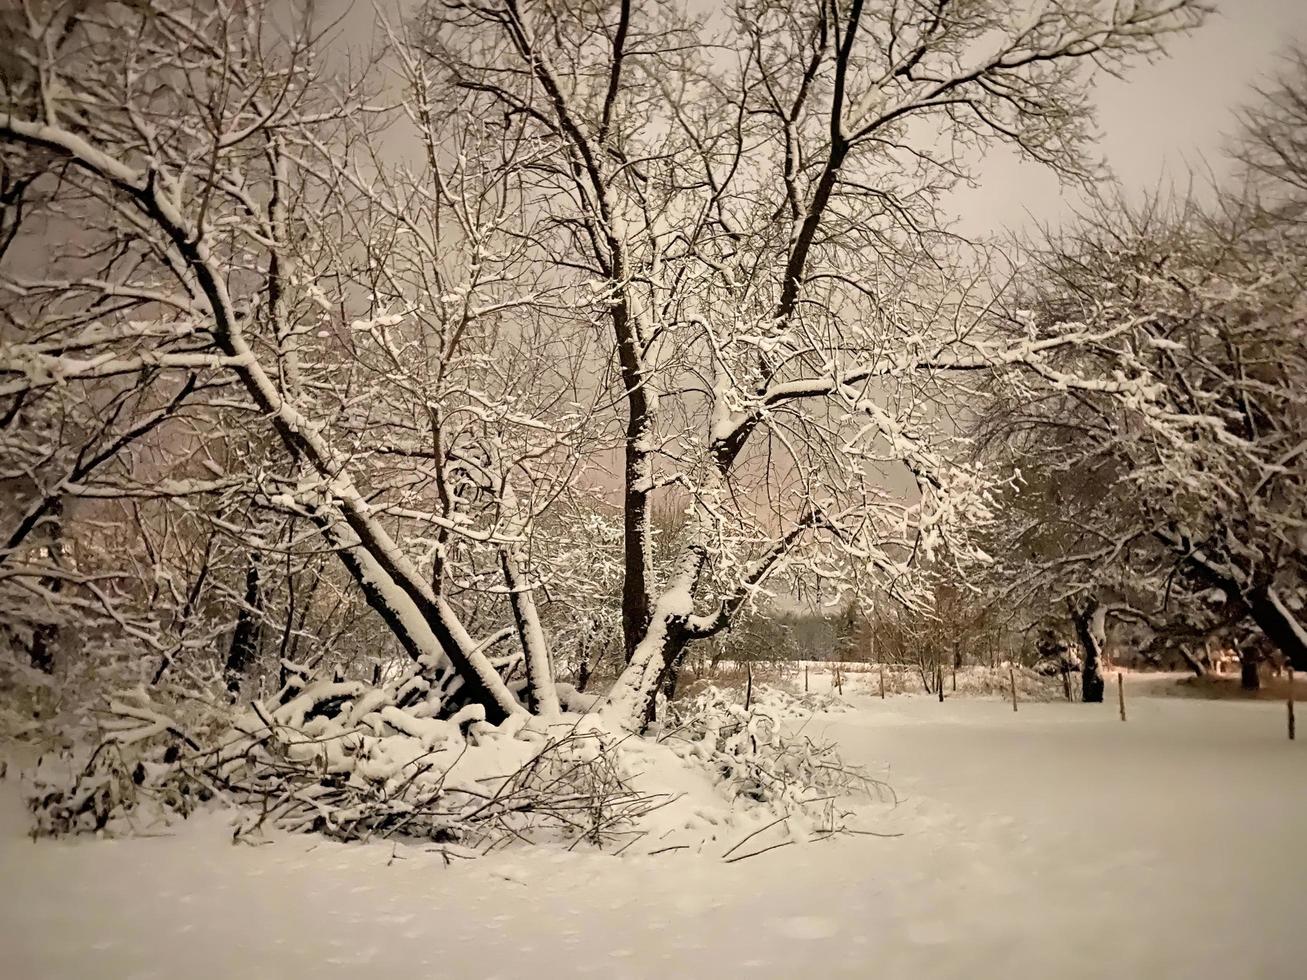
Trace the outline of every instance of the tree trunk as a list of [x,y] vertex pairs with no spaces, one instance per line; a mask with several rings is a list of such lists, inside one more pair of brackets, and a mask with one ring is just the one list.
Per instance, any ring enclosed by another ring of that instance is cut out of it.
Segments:
[[[1220,588],[1226,596],[1228,603],[1244,606],[1265,636],[1284,656],[1295,670],[1307,670],[1307,631],[1288,608],[1278,598],[1272,582],[1266,582],[1247,588],[1233,577],[1225,574],[1197,556],[1189,554],[1189,564],[1201,578]],[[1162,535],[1161,540],[1174,546],[1174,542]]]
[[229,694],[234,698],[239,694],[242,681],[256,657],[259,648],[262,622],[262,593],[260,579],[260,553],[253,550],[249,556],[246,573],[244,604],[239,611],[225,666],[226,684]]
[[1307,671],[1307,633],[1290,610],[1283,604],[1270,586],[1260,586],[1252,591],[1247,598],[1253,619],[1268,639],[1285,657],[1296,671]]
[[668,617],[655,609],[654,618],[646,634],[637,645],[634,656],[608,694],[608,705],[614,711],[617,724],[632,731],[643,732],[654,720],[656,694],[663,689],[670,667],[679,662],[690,639],[681,626],[683,622]]
[[1258,668],[1258,655],[1254,652],[1246,652],[1240,651],[1241,674],[1240,681],[1242,689],[1246,691],[1257,691],[1260,687],[1260,680]]
[[1202,662],[1191,654],[1185,645],[1181,644],[1176,648],[1182,658],[1197,677],[1203,677],[1206,673],[1206,668]]
[[528,710],[535,714],[557,715],[561,711],[546,642],[529,585],[522,574],[515,555],[505,547],[500,553],[501,565],[508,590],[516,628],[525,663],[527,684],[526,692]]
[[466,702],[474,701],[485,706],[488,723],[496,725],[521,708],[486,657],[477,647],[442,597],[425,595],[405,587],[413,581],[402,582],[381,563],[348,524],[335,518],[325,507],[313,514],[313,519],[343,565],[360,588],[367,603],[382,619],[410,658],[425,668],[435,671],[449,665],[462,684],[460,694]]
[[[54,670],[54,655],[53,646],[57,639],[58,633],[58,627],[49,623],[41,623],[34,628],[29,654],[30,665],[37,670],[47,674],[52,674]],[[58,592],[57,587],[51,590]],[[60,583],[56,579],[55,586]]]
[[[651,441],[656,421],[656,400],[651,399],[645,384],[643,355],[640,349],[640,328],[626,302],[619,302],[612,311],[618,357],[628,408],[625,447],[623,516],[624,524],[622,597],[624,662],[630,663],[651,622],[651,560],[650,515],[653,480]],[[620,250],[612,273],[615,282],[624,281],[626,274]]]
[[681,657],[669,664],[664,673],[662,684],[662,692],[669,702],[675,698],[681,670]]
[[[29,660],[32,667],[46,674],[53,674],[55,662],[55,646],[58,642],[59,628],[56,623],[40,623],[35,626],[29,651]],[[61,567],[63,551],[63,503],[61,498],[57,498],[46,508],[47,520],[46,545],[50,562],[56,567]],[[52,594],[57,595],[62,591],[64,580],[56,575],[40,578],[40,585]]]
[[678,632],[677,639],[671,642],[664,653],[665,661],[660,673],[658,683],[653,696],[649,697],[644,716],[646,728],[657,720],[656,710],[657,695],[660,691],[666,700],[670,701],[675,697],[679,682],[680,675],[689,644],[688,638]]
[[1082,686],[1082,701],[1086,703],[1102,703],[1104,699],[1105,683],[1102,673],[1102,656],[1105,610],[1096,599],[1090,598],[1083,608],[1072,607],[1072,617],[1077,637],[1081,645],[1083,653]]

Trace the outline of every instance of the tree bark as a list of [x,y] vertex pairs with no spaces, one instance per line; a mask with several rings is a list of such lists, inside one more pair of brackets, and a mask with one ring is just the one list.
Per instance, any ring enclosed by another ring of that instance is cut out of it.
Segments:
[[1083,607],[1072,607],[1072,617],[1076,634],[1083,651],[1082,686],[1082,701],[1086,703],[1102,703],[1104,699],[1105,683],[1102,673],[1103,624],[1105,611],[1096,598],[1090,598]]
[[1274,595],[1270,586],[1262,585],[1251,591],[1247,598],[1252,617],[1266,637],[1288,660],[1295,671],[1307,671],[1307,635],[1291,613]]
[[1191,654],[1184,644],[1180,644],[1176,648],[1182,658],[1197,677],[1203,677],[1206,673],[1206,668],[1202,662]]
[[1260,680],[1258,668],[1258,658],[1255,652],[1246,652],[1240,651],[1240,657],[1241,675],[1240,682],[1242,690],[1255,691],[1260,689]]
[[230,695],[234,698],[239,694],[241,685],[259,650],[262,624],[262,591],[260,579],[261,556],[256,550],[249,554],[246,572],[244,603],[239,612],[233,633],[225,666],[226,686]]
[[676,696],[681,668],[681,657],[669,663],[664,673],[662,684],[662,691],[667,700],[671,701]]
[[669,667],[679,662],[690,639],[683,616],[666,614],[658,609],[656,604],[650,627],[638,645],[631,662],[621,674],[608,695],[608,706],[615,711],[617,724],[636,732],[644,732],[653,720],[657,693],[662,690]]
[[649,494],[645,488],[652,478],[651,461],[642,448],[645,431],[651,424],[643,399],[629,394],[631,418],[628,425],[623,509],[624,529],[624,570],[622,598],[624,662],[629,664],[650,623],[649,564]]
[[[34,628],[31,645],[29,649],[29,662],[33,668],[46,674],[52,674],[54,670],[54,652],[53,647],[58,637],[58,627],[49,623],[41,623]],[[52,591],[58,592],[59,580],[55,580],[51,588]]]
[[[52,674],[55,666],[55,646],[58,642],[59,628],[56,623],[39,623],[34,628],[29,653],[29,661],[32,667],[46,674]],[[63,498],[55,498],[46,511],[46,545],[50,562],[56,567],[62,566],[63,544]],[[56,596],[62,591],[64,580],[57,576],[43,576],[40,580],[41,586]]]
[[554,682],[552,666],[531,590],[521,571],[515,555],[505,547],[500,553],[501,564],[526,668],[528,710],[535,714],[557,715],[561,710]]

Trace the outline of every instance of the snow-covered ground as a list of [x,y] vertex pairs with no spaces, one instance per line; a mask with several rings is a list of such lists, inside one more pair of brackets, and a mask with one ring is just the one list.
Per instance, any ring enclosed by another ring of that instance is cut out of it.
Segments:
[[1017,714],[1002,700],[855,699],[855,710],[813,720],[898,792],[899,804],[870,806],[862,826],[904,837],[859,837],[786,848],[733,864],[682,852],[634,859],[523,848],[446,868],[438,855],[380,845],[340,845],[304,836],[264,846],[229,845],[216,819],[185,827],[174,836],[146,839],[33,843],[22,836],[25,818],[12,772],[0,791],[0,974],[20,980],[53,977],[315,977],[792,977],[801,975],[894,978],[1289,978],[1307,975],[1307,742],[1285,740],[1283,705],[1132,698],[1127,723],[1118,721],[1115,705],[1023,704]]

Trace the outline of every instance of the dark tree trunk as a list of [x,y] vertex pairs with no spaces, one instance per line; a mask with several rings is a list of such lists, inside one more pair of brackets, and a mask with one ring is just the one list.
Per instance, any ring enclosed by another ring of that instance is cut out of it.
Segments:
[[[46,674],[52,674],[55,666],[55,649],[59,635],[59,626],[53,623],[42,623],[35,626],[29,651],[29,660],[32,667]],[[47,547],[51,564],[60,568],[63,551],[63,501],[57,497],[47,509]],[[64,581],[59,576],[42,577],[39,584],[52,594],[57,595],[62,591]]]
[[1258,668],[1258,659],[1255,653],[1241,653],[1240,658],[1241,671],[1240,675],[1241,689],[1248,691],[1257,691],[1260,687],[1260,680]]
[[676,662],[670,663],[664,672],[662,680],[662,691],[667,700],[671,701],[675,698],[681,670],[681,657]]
[[242,681],[253,663],[259,649],[262,620],[262,593],[260,579],[260,556],[258,552],[251,552],[247,566],[244,603],[238,614],[225,667],[226,683],[229,693],[234,697],[239,694]]
[[1089,703],[1100,703],[1104,702],[1105,681],[1100,671],[1096,667],[1093,671],[1087,666],[1082,673],[1082,701]]
[[1307,671],[1307,642],[1292,620],[1270,597],[1269,587],[1261,586],[1251,592],[1247,600],[1254,620],[1271,643],[1283,654],[1295,671]]
[[[624,663],[629,663],[650,622],[651,602],[649,574],[650,549],[650,450],[646,443],[655,424],[656,410],[646,387],[639,338],[640,328],[627,304],[623,301],[612,308],[618,358],[628,407],[625,448],[623,516],[624,520],[624,570],[622,598]],[[619,260],[612,272],[615,280],[620,281],[627,275]]]
[[1076,634],[1082,648],[1083,656],[1082,681],[1082,701],[1086,703],[1102,703],[1104,699],[1105,684],[1102,672],[1100,638],[1095,635],[1094,620],[1099,607],[1096,599],[1090,598],[1083,607],[1072,607],[1072,617]]
[[1185,646],[1182,644],[1176,648],[1179,654],[1189,668],[1194,672],[1196,677],[1201,677],[1206,674],[1207,668],[1199,658],[1193,656]]
[[[58,636],[58,627],[52,624],[45,623],[39,625],[34,629],[31,645],[29,649],[29,659],[32,667],[46,674],[52,674],[54,670],[54,646]],[[51,591],[58,592],[59,579],[52,584]]]

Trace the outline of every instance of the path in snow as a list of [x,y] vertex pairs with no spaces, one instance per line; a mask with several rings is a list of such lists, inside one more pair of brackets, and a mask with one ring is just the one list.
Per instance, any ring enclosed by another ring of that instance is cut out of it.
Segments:
[[842,740],[846,755],[889,779],[902,799],[896,810],[871,814],[873,829],[906,831],[902,839],[859,838],[781,850],[731,865],[685,853],[633,860],[532,848],[446,869],[432,855],[415,853],[388,866],[390,847],[341,845],[304,837],[261,847],[227,845],[214,822],[159,839],[30,843],[24,837],[14,778],[0,785],[0,975],[22,980],[52,977],[326,978],[339,977],[791,977],[805,975],[892,978],[1289,978],[1307,976],[1307,742],[1286,742],[1281,705],[1136,698],[1123,725],[1112,705],[1025,704],[1016,715],[1003,701],[857,700],[857,710],[814,721]]

